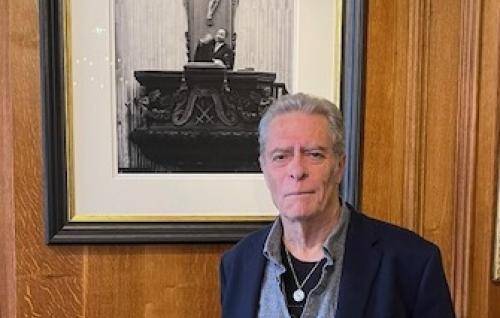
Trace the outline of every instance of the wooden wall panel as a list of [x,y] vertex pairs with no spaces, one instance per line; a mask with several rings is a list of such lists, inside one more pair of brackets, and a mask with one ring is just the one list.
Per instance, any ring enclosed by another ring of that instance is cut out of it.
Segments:
[[[408,20],[399,19],[397,1],[369,1],[368,6],[369,15],[367,35],[366,94],[365,100],[369,107],[365,107],[364,120],[370,124],[364,126],[363,145],[363,164],[361,186],[361,204],[365,212],[380,218],[401,224],[402,218],[398,213],[401,209],[401,198],[400,191],[391,191],[393,187],[398,187],[402,182],[402,151],[378,151],[382,149],[401,149],[401,139],[396,138],[403,135],[403,129],[397,113],[398,109],[392,106],[395,102],[397,92],[396,83],[406,84],[404,78],[400,77],[402,72],[388,71],[400,68],[405,69],[395,52],[396,48],[402,51],[397,53],[405,55],[406,48],[397,45],[405,38],[396,30],[408,30]],[[392,137],[388,138],[380,138],[382,134]]]
[[450,275],[454,265],[451,258],[453,247],[453,234],[454,204],[455,144],[456,138],[458,91],[457,83],[460,61],[459,39],[460,27],[460,1],[427,1],[426,26],[426,42],[423,43],[426,66],[423,88],[424,93],[420,106],[422,110],[422,125],[419,134],[422,145],[421,151],[423,159],[419,163],[423,178],[418,183],[421,201],[417,231],[440,246],[446,271]]
[[440,246],[458,317],[494,317],[499,311],[499,286],[490,282],[490,270],[492,239],[495,147],[498,141],[498,79],[499,3],[491,0],[431,1],[368,1],[367,60],[362,180],[362,206],[366,213],[400,224],[419,233]]
[[[369,1],[367,49],[366,99],[363,154],[362,201],[363,209],[368,213],[420,232],[441,245],[447,257],[451,251],[450,231],[453,223],[453,203],[454,151],[456,128],[457,81],[459,60],[458,42],[459,14],[449,14],[460,10],[459,4],[453,2],[454,6],[449,3],[424,1]],[[445,257],[448,273],[451,268],[451,261]],[[434,211],[425,214],[421,211]]]
[[10,93],[14,118],[14,194],[16,264],[17,316],[38,317],[81,317],[82,288],[81,273],[82,267],[80,247],[48,247],[44,245],[42,189],[40,107],[39,70],[38,15],[37,8],[32,1],[17,1],[10,9],[10,36],[11,52],[10,56],[11,82]]
[[219,317],[218,264],[219,255],[225,247],[209,245],[198,245],[190,246],[174,245],[171,246],[93,246],[88,249],[85,274],[87,300],[85,306],[86,317],[191,317]]
[[479,84],[478,79],[480,71],[479,67],[480,27],[481,2],[477,1],[462,1],[461,5],[460,34],[460,64],[458,80],[458,90],[457,119],[455,174],[453,185],[455,190],[454,197],[454,223],[452,229],[452,239],[453,245],[452,256],[454,261],[452,286],[455,299],[455,307],[458,314],[462,316],[468,314],[470,279],[472,220],[474,212],[473,208],[474,190],[476,185],[475,168],[477,161],[477,156],[476,152],[478,124],[477,116],[479,108],[477,96]]
[[9,64],[9,5],[9,1],[0,1],[0,12],[4,13],[3,18],[0,18],[0,232],[2,236],[0,242],[0,317],[15,317],[15,252],[13,202],[13,153],[11,145],[13,141],[12,110],[10,100],[9,83],[10,79]]
[[469,301],[468,312],[470,317],[500,317],[500,284],[490,282],[492,257],[495,213],[495,181],[496,172],[500,163],[500,2],[496,0],[485,0],[482,5],[481,18],[479,62],[480,68],[478,79],[478,125],[476,142],[477,146],[477,155],[473,207],[473,214],[471,222],[473,228],[471,238],[470,254],[471,264],[468,295]]

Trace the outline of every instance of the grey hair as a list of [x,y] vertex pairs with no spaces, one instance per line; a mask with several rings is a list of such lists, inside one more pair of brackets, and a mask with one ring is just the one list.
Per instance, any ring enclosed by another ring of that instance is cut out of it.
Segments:
[[332,140],[332,150],[337,155],[343,155],[345,151],[344,126],[341,112],[336,105],[325,99],[301,93],[290,95],[284,95],[275,100],[262,117],[260,121],[258,129],[260,154],[264,153],[266,144],[269,126],[273,119],[281,115],[294,112],[299,112],[307,114],[324,116],[328,122],[329,130]]

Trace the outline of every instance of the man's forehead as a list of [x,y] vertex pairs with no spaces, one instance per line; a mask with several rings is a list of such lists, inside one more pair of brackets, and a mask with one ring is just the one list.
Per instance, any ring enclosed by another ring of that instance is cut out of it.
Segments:
[[310,114],[299,112],[291,112],[276,116],[270,123],[268,133],[266,137],[266,148],[267,152],[278,150],[290,150],[298,147],[302,149],[316,149],[331,148],[333,143],[327,120],[324,116],[316,114]]
[[316,139],[330,134],[328,122],[324,116],[313,114],[308,114],[296,112],[279,115],[270,122],[268,132],[268,138],[285,138],[290,137],[310,139]]
[[317,130],[321,129],[325,130],[329,130],[328,119],[324,116],[320,114],[312,114],[299,111],[293,111],[276,115],[269,123],[269,128],[272,129],[280,128],[284,129],[289,127],[294,129],[303,126],[309,126]]

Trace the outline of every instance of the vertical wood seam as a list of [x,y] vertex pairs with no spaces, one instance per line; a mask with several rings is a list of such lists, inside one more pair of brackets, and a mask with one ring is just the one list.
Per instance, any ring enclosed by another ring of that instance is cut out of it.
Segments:
[[421,72],[419,60],[421,59],[421,51],[420,47],[421,41],[422,21],[421,17],[420,2],[416,1],[409,1],[409,28],[407,62],[407,86],[405,112],[405,130],[404,159],[403,200],[403,223],[408,229],[416,230],[415,218],[415,214],[418,209],[418,190],[416,189],[418,173],[416,168],[418,155],[417,143],[420,120],[418,116],[419,99],[419,94],[421,90],[421,83],[419,80]]
[[2,259],[0,263],[1,268],[0,279],[3,283],[0,292],[2,299],[0,302],[0,315],[4,314],[8,317],[15,317],[17,297],[16,288],[16,280],[15,223],[14,194],[14,158],[13,147],[14,143],[13,124],[13,109],[10,97],[10,47],[9,43],[11,38],[10,15],[10,5],[9,1],[2,1],[1,8],[3,13],[0,25],[0,61],[1,65],[0,80],[0,190],[0,217],[3,221],[0,227],[2,234],[0,246],[1,248],[0,255]]
[[[494,268],[500,265],[500,189],[500,108],[497,107],[495,126],[495,130],[494,152],[495,156],[494,161],[494,180],[495,184],[493,189],[493,197],[494,207],[493,226],[493,250],[491,264],[492,277],[497,279],[500,275],[500,268],[497,268],[497,273]],[[500,72],[498,72],[497,79],[497,89],[496,91],[497,101],[500,100]],[[500,40],[497,45],[498,57],[497,57],[500,62]],[[500,23],[499,21],[497,31],[500,36]],[[500,17],[500,9],[499,12],[498,10]]]
[[425,31],[423,35],[422,54],[425,58],[423,71],[421,79],[422,92],[421,95],[422,96],[420,113],[421,123],[419,140],[420,142],[419,162],[417,166],[418,168],[418,191],[419,195],[418,200],[419,206],[417,219],[418,223],[416,224],[418,232],[419,233],[423,234],[424,228],[424,211],[422,210],[426,205],[426,196],[424,195],[426,191],[426,184],[425,180],[427,171],[426,167],[427,147],[427,123],[428,103],[429,67],[430,62],[431,32],[431,24],[432,0],[426,0],[424,3],[424,13]]
[[453,243],[453,291],[455,303],[455,310],[458,317],[466,317],[468,313],[469,293],[471,262],[471,240],[473,225],[475,177],[477,158],[476,152],[478,128],[478,95],[480,28],[481,1],[471,0],[463,0],[461,4],[460,47],[460,56],[458,88],[458,105],[456,135],[455,167],[454,180],[455,185],[454,204],[455,217],[453,227],[454,238]]
[[421,209],[424,205],[424,198],[425,184],[421,182],[424,178],[425,168],[425,117],[427,110],[427,86],[429,37],[430,13],[430,4],[428,0],[424,2],[411,1],[409,9],[409,28],[407,76],[407,96],[405,108],[405,133],[404,156],[403,205],[403,220],[404,226],[422,234],[422,216]]

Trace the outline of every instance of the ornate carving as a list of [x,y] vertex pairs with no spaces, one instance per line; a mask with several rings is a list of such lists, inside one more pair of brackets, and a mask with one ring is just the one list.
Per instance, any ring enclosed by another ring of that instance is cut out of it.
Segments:
[[225,104],[230,105],[235,108],[239,116],[243,121],[256,124],[272,102],[273,99],[271,95],[272,88],[266,87],[262,89],[251,90],[247,92],[235,90],[231,91],[223,95],[224,101]]
[[185,32],[186,48],[186,53],[188,61],[192,61],[191,56],[190,43],[191,45],[191,37],[189,32],[187,31]]
[[[188,124],[197,125],[207,123],[221,123],[227,126],[233,126],[240,121],[251,123],[256,123],[267,109],[272,102],[273,98],[271,95],[272,89],[269,87],[247,91],[231,90],[227,88],[220,92],[212,88],[202,88],[196,87],[190,90],[184,85],[172,93],[163,92],[159,89],[153,90],[146,94],[144,89],[140,96],[134,100],[134,104],[139,108],[141,117],[141,124],[149,128],[152,124],[157,126],[171,123],[176,126],[183,126]],[[211,120],[206,121],[202,120],[203,118]]]
[[210,0],[208,4],[207,13],[207,24],[208,26],[212,26],[213,24],[213,17],[216,11],[219,6],[221,0]]
[[234,56],[236,56],[236,47],[237,33],[235,32],[234,31],[231,35],[231,45],[233,52]]
[[193,125],[208,123],[216,123],[215,119],[220,120],[224,125],[233,126],[237,121],[237,116],[233,105],[223,103],[221,96],[222,94],[215,89],[211,88],[203,88],[195,87],[189,91],[189,94],[186,102],[183,101],[176,105],[172,118],[172,123],[177,126],[181,126],[186,125],[190,120]]
[[[141,117],[131,119],[140,125],[132,130],[129,136],[132,142],[138,145],[143,155],[153,162],[162,166],[167,170],[184,169],[196,171],[202,171],[208,167],[221,170],[258,171],[258,163],[254,160],[257,156],[257,123],[273,100],[276,89],[274,84],[275,74],[254,72],[228,72],[224,69],[198,69],[193,66],[187,67],[185,72],[139,71],[135,73],[136,78],[143,86],[134,102],[139,111],[135,113]],[[282,92],[287,92],[283,84],[279,84]],[[221,166],[220,159],[228,166]],[[228,146],[233,150],[228,152]]]

